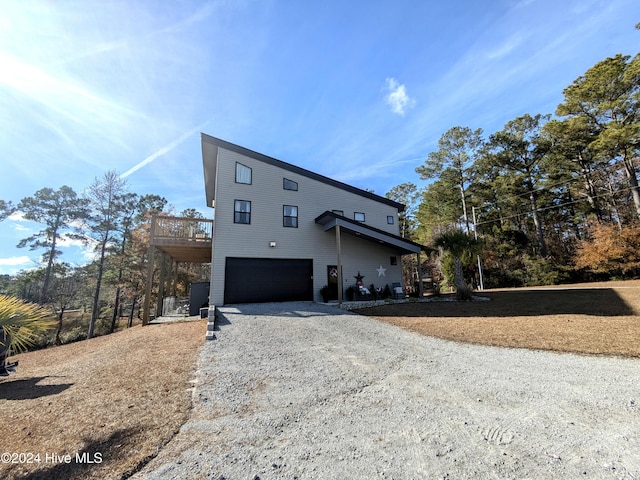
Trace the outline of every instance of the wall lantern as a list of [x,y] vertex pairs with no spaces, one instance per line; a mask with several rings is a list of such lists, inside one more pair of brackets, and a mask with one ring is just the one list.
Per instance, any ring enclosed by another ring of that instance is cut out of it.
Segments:
[[270,241],[269,246],[272,248],[276,247],[276,242],[274,241]]

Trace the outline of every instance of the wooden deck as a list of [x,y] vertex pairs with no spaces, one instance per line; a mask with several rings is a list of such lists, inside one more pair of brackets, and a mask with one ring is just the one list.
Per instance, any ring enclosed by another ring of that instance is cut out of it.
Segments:
[[152,224],[150,238],[150,245],[167,254],[177,262],[192,263],[211,263],[212,250],[213,220],[179,217],[155,216]]
[[[160,262],[157,298],[155,312],[156,317],[160,316],[162,309],[162,300],[164,295],[166,279],[172,275],[173,265],[180,263],[211,263],[212,257],[213,227],[214,220],[183,217],[175,217],[158,215],[152,217],[149,241],[149,259],[147,263],[147,273],[143,312],[143,325],[149,324],[151,316],[151,301],[156,253],[160,252]],[[164,266],[166,257],[170,257],[171,265],[168,272]]]

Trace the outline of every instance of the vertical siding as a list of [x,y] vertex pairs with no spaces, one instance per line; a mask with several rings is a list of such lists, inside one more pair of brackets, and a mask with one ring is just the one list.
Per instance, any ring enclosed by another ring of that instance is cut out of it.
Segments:
[[[223,304],[224,295],[224,269],[226,257],[282,258],[314,259],[314,295],[316,300],[320,300],[319,289],[327,283],[326,266],[337,264],[335,235],[334,231],[324,232],[322,226],[315,224],[315,218],[326,210],[342,210],[347,218],[353,218],[354,212],[364,212],[366,217],[365,224],[393,234],[399,235],[397,211],[394,207],[311,179],[219,147],[215,201],[215,222],[211,282],[211,303],[217,305]],[[390,266],[390,256],[394,255],[393,249],[383,248],[372,242],[359,240],[347,234],[342,234],[344,286],[356,283],[353,277],[359,269],[368,285],[384,278],[388,284],[401,281],[401,263],[399,257],[397,266]],[[251,200],[251,225],[234,224],[234,200]],[[252,185],[235,184],[235,167],[236,161],[252,168]],[[298,207],[298,228],[283,227],[283,205],[294,205]],[[298,182],[298,191],[283,190],[283,177]],[[378,277],[376,270],[381,265],[387,269],[384,277]],[[387,224],[387,215],[392,215],[395,220],[393,225]],[[275,248],[268,246],[271,241],[277,242]]]

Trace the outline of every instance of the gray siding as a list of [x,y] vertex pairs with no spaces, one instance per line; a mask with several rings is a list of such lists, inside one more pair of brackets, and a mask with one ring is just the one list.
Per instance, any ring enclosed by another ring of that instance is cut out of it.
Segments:
[[[226,257],[281,258],[314,259],[314,295],[316,300],[320,300],[319,290],[327,281],[327,265],[337,264],[335,232],[326,232],[313,220],[325,210],[342,210],[347,217],[352,218],[355,211],[365,213],[367,225],[398,235],[397,208],[314,180],[237,153],[219,148],[216,174],[215,217],[211,285],[211,304],[222,305],[224,292],[224,266]],[[342,241],[345,287],[355,283],[354,275],[359,271],[365,276],[365,284],[385,282],[379,286],[401,281],[401,264],[399,256],[397,266],[390,266],[390,257],[396,253],[392,250],[343,233]],[[234,200],[251,200],[251,224],[234,224]],[[298,228],[283,227],[283,205],[294,205],[298,207]],[[235,169],[236,161],[252,168],[252,185],[235,183]],[[283,190],[283,177],[298,182],[298,191]],[[376,270],[381,265],[387,269],[384,277],[378,277]],[[387,215],[394,216],[394,225],[387,224]],[[271,241],[276,241],[276,248],[268,246]]]

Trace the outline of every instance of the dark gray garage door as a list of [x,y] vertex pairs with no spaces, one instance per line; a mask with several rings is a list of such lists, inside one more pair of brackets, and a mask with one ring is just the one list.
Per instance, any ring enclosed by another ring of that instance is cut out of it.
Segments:
[[313,263],[311,259],[276,259],[254,258],[227,258],[225,268],[225,281],[224,304],[290,301],[313,301]]

